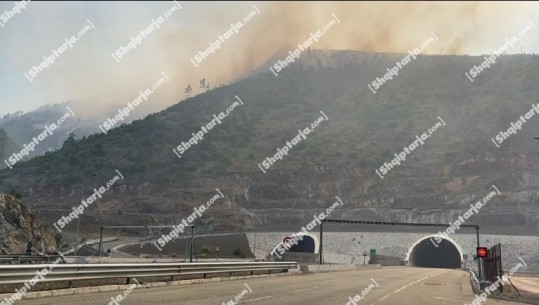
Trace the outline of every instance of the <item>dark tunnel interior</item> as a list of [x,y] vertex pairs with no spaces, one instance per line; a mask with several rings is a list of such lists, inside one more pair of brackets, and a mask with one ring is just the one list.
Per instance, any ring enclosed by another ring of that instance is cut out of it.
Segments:
[[315,242],[313,238],[311,236],[303,235],[303,240],[299,241],[297,245],[293,245],[289,250],[291,252],[298,252],[315,253]]
[[409,265],[417,267],[447,268],[461,268],[461,257],[459,252],[455,245],[446,239],[442,239],[439,245],[436,241],[429,239],[425,239],[419,243],[413,248],[409,258]]

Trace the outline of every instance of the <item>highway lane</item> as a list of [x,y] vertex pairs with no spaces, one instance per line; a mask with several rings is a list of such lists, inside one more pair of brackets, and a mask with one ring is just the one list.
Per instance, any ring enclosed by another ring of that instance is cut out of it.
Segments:
[[[244,291],[244,294],[238,304],[280,305],[284,304],[309,305],[347,304],[349,297],[353,297],[373,283],[372,278],[380,287],[371,289],[358,304],[395,305],[432,305],[449,304],[462,305],[472,302],[475,298],[467,284],[463,286],[463,279],[466,275],[465,271],[441,269],[396,267],[378,269],[285,276],[249,279],[155,288],[137,288],[122,301],[121,305],[170,305],[174,304],[191,305],[220,305],[228,302]],[[24,300],[16,302],[21,305],[53,304],[78,305],[105,305],[111,303],[111,298],[123,293],[123,291],[108,292]],[[489,299],[485,304],[517,304],[498,300]],[[244,284],[248,285],[249,291]]]
[[530,293],[539,294],[539,278],[520,277],[514,276],[510,278],[512,279],[511,280],[516,287],[521,291],[529,292]]

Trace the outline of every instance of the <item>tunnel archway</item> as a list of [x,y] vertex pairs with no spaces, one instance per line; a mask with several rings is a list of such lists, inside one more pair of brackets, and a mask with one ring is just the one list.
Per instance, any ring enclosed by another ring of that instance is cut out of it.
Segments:
[[[298,245],[291,245],[287,252],[293,252],[312,253],[317,254],[319,250],[320,244],[318,239],[315,235],[308,233],[307,234],[303,233],[296,233],[298,234],[293,234],[287,237],[288,238],[301,237],[301,240],[298,240]],[[275,254],[280,246],[285,244],[281,242],[271,251],[271,255]]]
[[439,268],[448,268],[452,269],[456,268],[460,268],[464,259],[463,256],[463,252],[461,248],[455,241],[448,237],[442,238],[439,243],[433,238],[440,235],[429,235],[420,239],[410,247],[406,256],[406,261],[409,266]]

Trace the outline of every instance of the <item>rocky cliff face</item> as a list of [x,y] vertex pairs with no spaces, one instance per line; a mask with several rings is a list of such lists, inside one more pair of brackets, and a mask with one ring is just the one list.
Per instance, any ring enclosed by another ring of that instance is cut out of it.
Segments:
[[57,246],[53,230],[47,227],[41,219],[41,218],[32,212],[22,204],[20,200],[11,195],[5,194],[0,194],[0,242],[2,254],[20,254],[25,253],[28,241],[32,242],[34,252],[41,253],[50,253],[56,251]]

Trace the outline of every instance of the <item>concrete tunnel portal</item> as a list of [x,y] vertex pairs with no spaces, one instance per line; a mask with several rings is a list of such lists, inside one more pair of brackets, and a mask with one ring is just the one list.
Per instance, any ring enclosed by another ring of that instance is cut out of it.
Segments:
[[406,256],[406,261],[408,266],[420,267],[443,268],[450,268],[448,269],[460,268],[464,259],[462,249],[455,241],[448,237],[442,238],[439,242],[433,238],[439,235],[428,235],[420,239],[410,247]]

